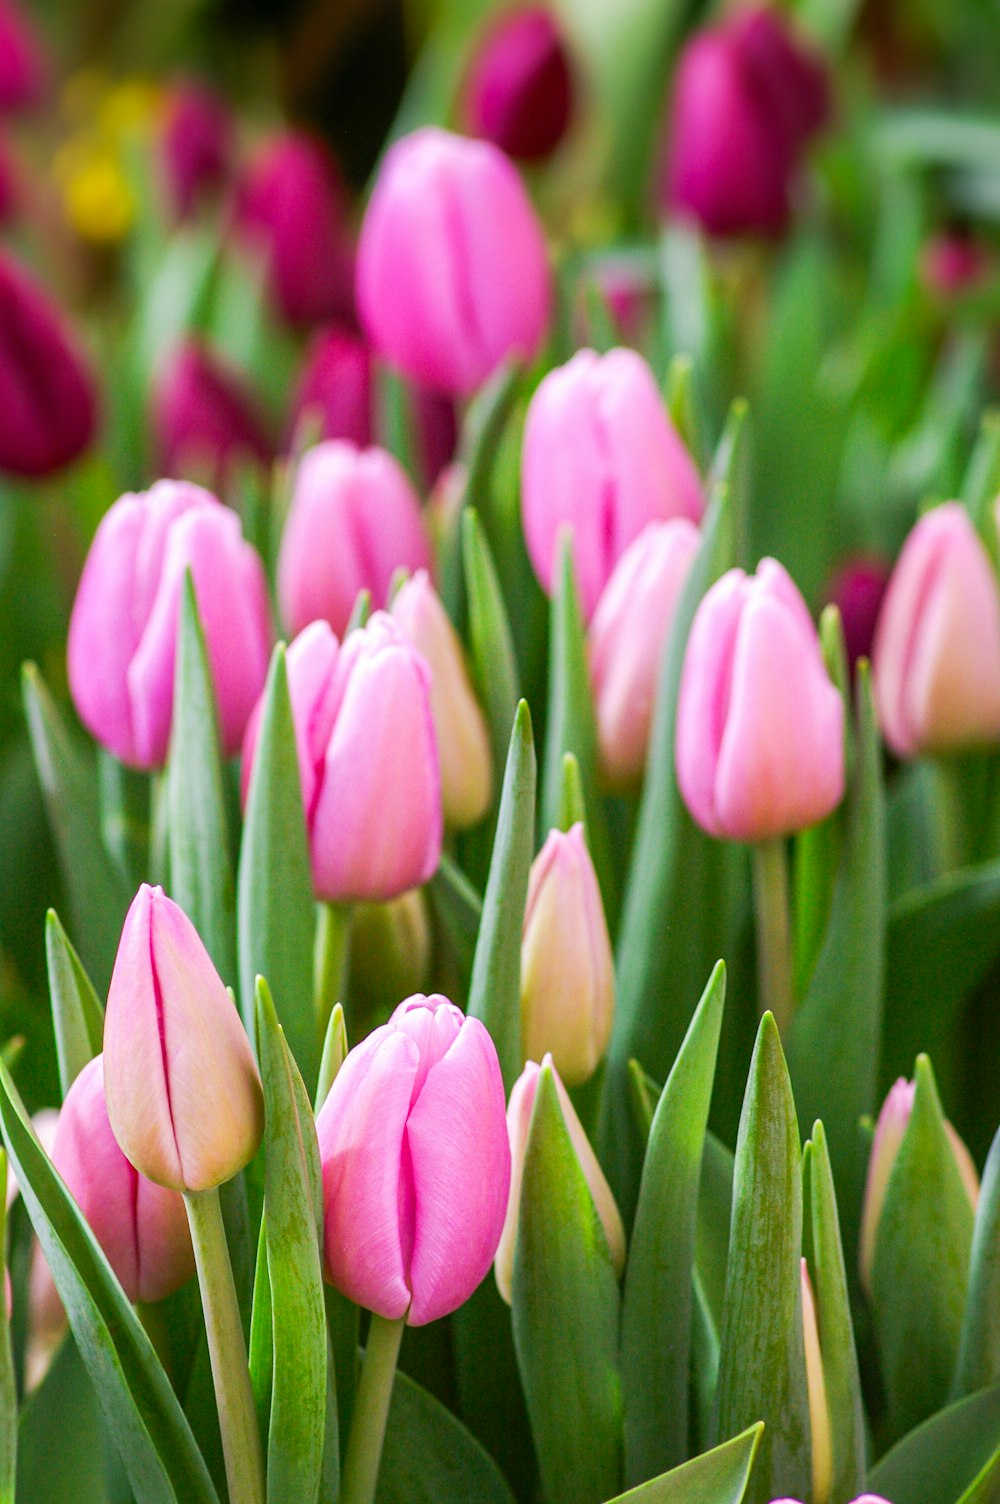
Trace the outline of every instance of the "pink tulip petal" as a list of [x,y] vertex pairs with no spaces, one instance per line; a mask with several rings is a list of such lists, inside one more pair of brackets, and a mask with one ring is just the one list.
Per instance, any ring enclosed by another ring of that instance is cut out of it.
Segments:
[[742,569],[728,571],[707,593],[697,610],[688,638],[679,693],[676,738],[676,769],[679,785],[686,804],[699,824],[713,834],[721,833],[716,807],[716,774],[726,720],[740,618],[750,585]]

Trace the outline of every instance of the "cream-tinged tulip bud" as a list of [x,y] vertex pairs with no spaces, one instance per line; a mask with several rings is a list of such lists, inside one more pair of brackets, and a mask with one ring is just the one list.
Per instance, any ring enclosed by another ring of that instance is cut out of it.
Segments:
[[807,1262],[804,1257],[801,1261],[801,1285],[804,1341],[807,1387],[811,1435],[812,1476],[813,1480],[812,1504],[827,1504],[832,1484],[832,1445],[830,1419],[815,1303]]

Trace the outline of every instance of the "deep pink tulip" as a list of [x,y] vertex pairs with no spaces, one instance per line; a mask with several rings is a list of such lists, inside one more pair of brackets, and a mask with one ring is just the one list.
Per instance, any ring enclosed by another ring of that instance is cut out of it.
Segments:
[[316,333],[309,346],[293,397],[288,435],[293,441],[302,422],[312,422],[311,437],[322,440],[345,439],[364,449],[372,442],[373,373],[370,354],[363,340],[342,327],[333,326]]
[[14,219],[20,206],[21,190],[19,175],[13,159],[6,146],[0,141],[0,227],[8,226]]
[[267,435],[267,423],[246,380],[196,339],[186,339],[168,352],[156,371],[150,395],[150,418],[157,468],[167,475],[195,474],[223,488],[234,466],[251,461],[266,465],[274,454]]
[[207,84],[197,78],[176,81],[168,93],[161,135],[161,152],[166,191],[172,211],[180,219],[186,219],[194,213],[204,199],[220,189],[228,176],[235,144],[232,115],[226,101]]
[[354,258],[347,191],[334,158],[323,143],[302,132],[288,132],[266,144],[251,165],[241,191],[237,217],[239,231],[267,255],[274,303],[292,325],[308,325],[336,319],[354,321]]
[[26,11],[12,0],[0,0],[0,112],[15,113],[38,105],[46,92],[48,68],[40,37],[29,20]]
[[63,317],[31,277],[8,255],[0,252],[0,409],[5,414],[0,430],[0,471],[32,477],[53,473],[77,457],[91,442],[96,422],[97,403],[93,378]]
[[794,33],[786,16],[777,10],[761,6],[734,11],[726,24],[760,96],[776,113],[791,151],[796,152],[824,126],[830,114],[829,80],[823,60]]
[[941,298],[951,298],[973,291],[984,282],[992,267],[991,256],[986,246],[969,235],[954,231],[944,231],[929,239],[922,248],[919,265],[921,280],[928,291]]
[[[386,901],[429,880],[440,860],[443,826],[439,763],[430,700],[430,678],[427,666],[394,619],[378,611],[364,629],[352,632],[341,647],[326,621],[315,621],[289,646],[287,664],[304,806],[309,834],[314,885],[317,896],[329,902]],[[259,725],[259,707],[249,723],[243,754],[243,791],[248,790]]]
[[361,321],[376,351],[423,385],[459,395],[471,394],[506,357],[533,358],[548,327],[551,299],[550,278],[543,232],[514,166],[492,143],[461,138],[434,127],[424,127],[394,144],[386,154],[363,224],[358,250],[357,293]]
[[826,591],[826,600],[837,607],[840,613],[848,662],[852,667],[859,658],[870,658],[880,609],[889,581],[890,567],[883,559],[873,556],[859,556],[845,561],[835,574]]
[[487,139],[516,160],[537,161],[550,155],[562,139],[569,123],[573,104],[573,82],[563,34],[552,12],[541,4],[502,12],[482,36],[464,88],[464,122],[470,134]]
[[902,758],[1000,742],[1000,587],[993,567],[964,506],[954,501],[933,509],[919,520],[906,540],[888,587],[878,621],[873,652],[873,673],[876,704],[883,733],[891,749]]
[[803,829],[826,817],[842,799],[844,783],[844,705],[827,673],[816,631],[800,593],[782,566],[774,559],[764,559],[753,577],[738,569],[730,570],[709,590],[698,608],[687,644],[677,711],[676,768],[681,792],[694,819],[711,834],[740,841],[763,841]]
[[272,637],[265,576],[259,556],[242,537],[238,517],[203,488],[185,482],[159,481],[148,492],[124,495],[102,519],[85,564],[70,622],[68,649],[69,684],[80,719],[96,738],[126,764],[151,770],[166,762],[172,718],[174,674],[180,599],[186,569],[192,573],[215,688],[224,752],[231,757],[239,748],[247,720],[265,681]]
[[570,526],[577,585],[585,618],[589,619],[618,559],[648,523],[679,516],[699,521],[704,506],[699,474],[670,419],[650,368],[638,353],[622,348],[600,356],[591,350],[580,350],[567,364],[550,372],[539,385],[528,408],[522,452],[522,515],[528,554],[544,590],[554,588],[560,529]]
[[458,424],[455,401],[450,396],[416,384],[412,389],[411,399],[417,463],[424,489],[429,490],[435,485],[440,475],[452,462],[456,453],[458,438]]
[[104,1081],[109,1119],[117,1142],[132,1165],[155,1184],[179,1191],[205,1191],[235,1176],[256,1153],[263,1131],[263,1098],[256,1063],[238,1012],[190,919],[160,888],[142,884],[126,916],[109,990],[104,1035]]
[[167,1297],[194,1275],[194,1257],[183,1197],[142,1177],[124,1155],[112,1131],[105,1098],[103,1056],[99,1055],[80,1072],[66,1096],[55,1135],[52,1159],[106,1255],[130,1301],[154,1302]]
[[344,439],[324,442],[307,451],[298,465],[278,562],[278,596],[283,619],[293,634],[319,618],[328,621],[339,635],[346,628],[359,591],[369,589],[375,608],[385,606],[395,569],[430,569],[432,561],[418,500],[403,470],[391,455],[379,448],[361,450]]
[[503,1227],[510,1179],[510,1158],[505,1119],[504,1089],[495,1047],[486,1029],[442,997],[415,995],[399,1005],[390,1020],[349,1053],[317,1118],[325,1210],[325,1271],[327,1279],[356,1303],[390,1320],[405,1316],[410,1326],[420,1326],[455,1311],[473,1292],[489,1270]]
[[666,647],[677,604],[701,539],[696,525],[683,517],[649,524],[622,555],[601,596],[589,630],[588,650],[591,681],[593,686],[601,760],[606,777],[613,786],[627,787],[641,780],[645,766],[661,660]]

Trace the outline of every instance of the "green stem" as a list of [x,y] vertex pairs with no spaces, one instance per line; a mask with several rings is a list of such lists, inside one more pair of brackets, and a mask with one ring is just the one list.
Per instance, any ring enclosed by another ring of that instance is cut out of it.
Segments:
[[753,865],[760,1011],[770,1010],[784,1039],[791,1024],[794,1004],[792,980],[792,954],[787,854],[785,843],[781,838],[756,843],[753,848]]
[[202,1192],[186,1192],[184,1197],[192,1236],[218,1409],[230,1504],[265,1504],[264,1463],[248,1366],[247,1353],[225,1233],[218,1188]]
[[405,1317],[394,1321],[372,1314],[360,1381],[356,1395],[353,1418],[341,1482],[340,1504],[371,1504],[374,1499],[398,1355],[405,1324]]
[[941,872],[955,871],[968,864],[972,858],[970,835],[979,825],[984,812],[980,807],[983,802],[981,790],[982,779],[975,776],[985,764],[973,754],[959,755],[937,757],[933,762],[934,829],[938,867]]
[[352,912],[351,906],[321,902],[318,906],[318,913],[314,957],[314,988],[315,1010],[319,1042],[322,1047],[334,1006],[341,1001],[347,976]]

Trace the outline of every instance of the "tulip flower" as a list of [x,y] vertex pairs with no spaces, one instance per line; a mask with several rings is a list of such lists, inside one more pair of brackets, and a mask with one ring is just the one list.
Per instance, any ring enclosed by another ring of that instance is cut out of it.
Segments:
[[764,559],[753,577],[736,568],[727,573],[709,590],[698,608],[687,643],[677,711],[676,768],[681,792],[694,819],[710,834],[735,840],[761,842],[792,833],[824,819],[839,803],[844,790],[843,701],[827,675],[817,634],[802,597],[783,567],[774,559]]
[[491,142],[467,140],[434,127],[425,127],[396,142],[386,154],[363,224],[358,250],[357,291],[360,319],[372,344],[388,361],[422,384],[458,395],[471,395],[505,358],[531,359],[537,352],[548,326],[552,294],[543,232],[513,165]]
[[550,156],[562,139],[569,123],[573,104],[573,82],[563,36],[553,13],[543,5],[531,5],[501,13],[481,39],[464,87],[464,121],[469,133],[492,142],[512,158],[536,162]]
[[174,669],[180,598],[186,569],[191,569],[216,694],[223,747],[228,757],[238,750],[249,715],[261,691],[267,671],[271,632],[266,583],[259,556],[242,538],[238,517],[204,489],[184,482],[160,481],[147,492],[122,496],[102,519],[85,565],[70,621],[68,652],[70,690],[82,721],[98,740],[124,762],[143,769],[162,767],[168,752],[173,706]]
[[892,750],[901,757],[943,753],[1000,741],[1000,590],[995,571],[964,507],[953,501],[924,514],[908,536],[893,572],[878,621],[872,658],[875,699],[883,734]]
[[12,0],[0,0],[0,113],[13,114],[38,105],[45,94],[48,69],[40,39],[29,20],[27,12]]
[[425,570],[421,570],[400,588],[390,610],[430,669],[430,700],[440,759],[443,813],[446,825],[453,829],[463,829],[478,822],[489,807],[492,782],[490,739],[484,716],[473,689],[461,643]]
[[291,505],[282,540],[278,568],[278,596],[284,621],[294,634],[319,618],[328,621],[339,635],[347,627],[359,591],[369,589],[375,607],[385,606],[393,575],[399,567],[415,570],[431,568],[431,557],[416,496],[402,468],[390,454],[379,448],[361,450],[344,439],[318,444],[303,456],[295,475]]
[[469,1298],[490,1268],[503,1225],[510,1179],[510,1154],[504,1120],[504,1090],[495,1048],[486,1028],[442,997],[415,995],[399,1005],[388,1022],[349,1052],[316,1121],[323,1175],[325,1277],[350,1299],[385,1318],[419,1326],[449,1314]]
[[580,350],[567,364],[550,372],[539,385],[528,408],[522,452],[522,516],[529,557],[544,590],[553,591],[560,531],[569,526],[577,585],[585,618],[589,620],[618,559],[649,522],[677,517],[699,521],[704,504],[698,471],[673,426],[648,365],[636,352],[622,348],[600,356],[592,350]]
[[372,442],[372,371],[370,354],[364,342],[355,335],[338,326],[331,326],[317,333],[310,344],[292,402],[289,432],[293,438],[304,420],[318,425],[315,438],[349,440],[363,450]]
[[71,1086],[60,1113],[52,1151],[52,1161],[71,1192],[131,1301],[154,1302],[164,1298],[189,1280],[195,1272],[193,1249],[182,1196],[141,1176],[124,1155],[112,1131],[105,1098],[103,1056],[99,1055],[85,1066]]
[[[443,839],[439,763],[431,709],[429,670],[397,622],[379,611],[363,630],[352,632],[341,647],[327,622],[314,622],[288,647],[287,668],[316,895],[327,902],[386,901],[429,880],[437,868]],[[249,786],[259,722],[259,708],[248,725],[243,755],[243,796]]]
[[111,1129],[127,1158],[140,1174],[164,1187],[187,1192],[208,1190],[235,1176],[258,1150],[263,1128],[262,1090],[254,1056],[237,1011],[189,918],[161,889],[142,884],[127,914],[110,985],[105,1023],[104,1080]]
[[992,259],[986,246],[967,234],[957,231],[944,231],[928,239],[922,249],[919,262],[920,279],[927,291],[940,298],[947,299],[971,292],[983,284],[992,269]]
[[[859,1238],[859,1262],[862,1288],[870,1294],[879,1224],[890,1180],[911,1116],[915,1095],[915,1083],[900,1076],[889,1091],[877,1121],[869,1159]],[[950,1122],[946,1121],[945,1127],[960,1177],[973,1207],[979,1202],[979,1180],[975,1165],[967,1148]]]
[[227,104],[212,88],[200,80],[184,78],[173,85],[167,97],[160,144],[166,191],[173,212],[178,219],[187,219],[195,212],[202,200],[222,186],[229,171],[234,145],[233,120]]
[[682,589],[701,540],[697,527],[687,519],[679,518],[647,525],[620,558],[600,598],[588,635],[589,670],[594,694],[600,754],[604,772],[611,786],[626,789],[641,780],[645,766],[660,666]]
[[833,577],[825,593],[826,600],[837,606],[841,620],[848,664],[853,665],[861,658],[870,658],[879,614],[889,580],[889,566],[879,557],[859,556],[846,560]]
[[815,1302],[807,1261],[804,1257],[801,1261],[801,1295],[803,1318],[804,1347],[811,1437],[810,1444],[813,1485],[811,1504],[825,1504],[829,1497],[832,1483],[832,1443],[830,1419]]
[[175,346],[158,365],[150,396],[150,420],[157,465],[167,475],[195,473],[222,488],[235,465],[252,460],[265,466],[272,457],[265,418],[245,380],[200,342],[191,338]]
[[563,1081],[573,1087],[591,1078],[605,1052],[612,1029],[615,995],[613,955],[599,888],[580,822],[566,832],[553,829],[531,867],[525,911],[521,955],[521,1012],[523,1057],[535,1061],[549,1052]]
[[62,316],[23,269],[8,255],[0,252],[0,409],[5,414],[0,430],[0,471],[22,476],[35,477],[50,474],[77,458],[92,440],[96,422],[96,397],[93,379]]
[[512,1303],[514,1269],[524,1163],[540,1070],[546,1067],[551,1069],[566,1129],[590,1191],[616,1273],[620,1277],[624,1269],[626,1248],[624,1226],[611,1190],[551,1057],[546,1055],[541,1066],[529,1060],[512,1088],[507,1109],[507,1127],[511,1158],[510,1192],[494,1266],[498,1291],[508,1306]]

